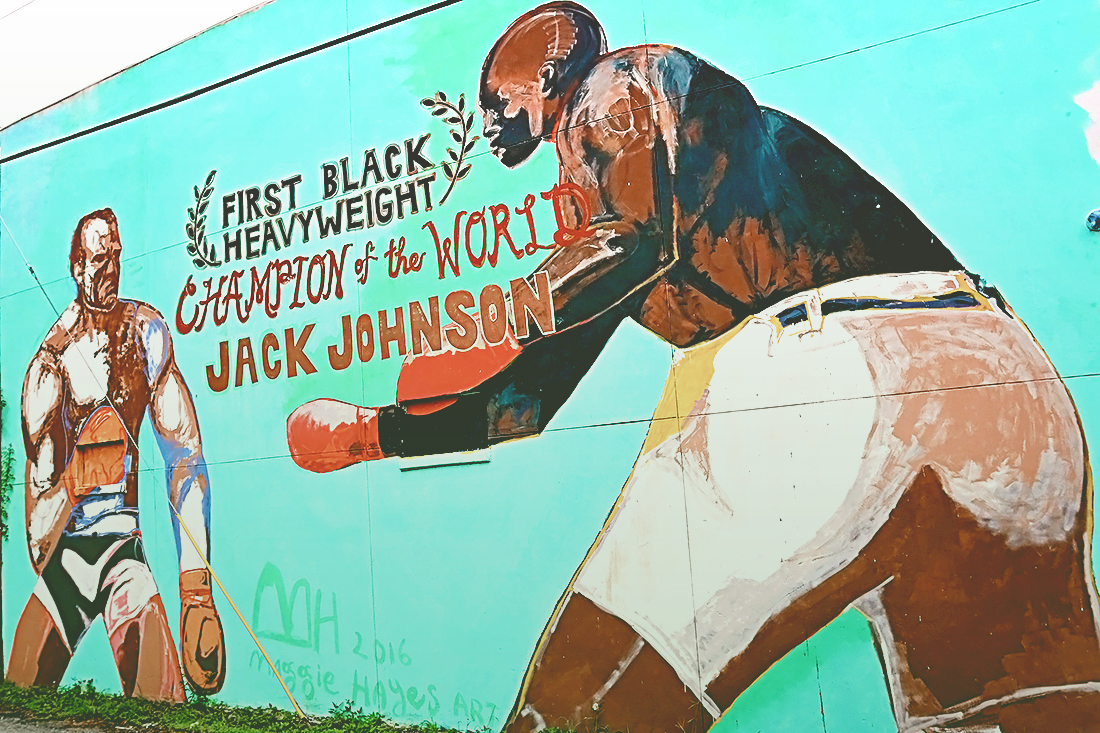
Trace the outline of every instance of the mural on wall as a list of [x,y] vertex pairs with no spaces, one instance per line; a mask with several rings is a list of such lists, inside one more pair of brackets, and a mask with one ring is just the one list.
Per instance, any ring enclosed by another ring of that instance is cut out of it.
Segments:
[[[22,396],[22,424],[26,455],[26,533],[31,562],[39,578],[16,629],[6,678],[19,685],[58,685],[74,652],[96,618],[102,615],[125,694],[182,702],[185,698],[180,668],[193,690],[204,695],[219,691],[224,683],[225,665],[222,626],[214,606],[206,560],[209,556],[209,483],[192,396],[175,362],[171,337],[163,317],[148,303],[120,298],[121,244],[119,222],[108,207],[81,217],[73,234],[69,262],[78,295],[51,328],[27,369]],[[147,413],[164,458],[168,493],[174,507],[181,607],[179,658],[157,585],[148,565],[138,525],[138,432]],[[181,538],[181,524],[196,544]]]
[[560,245],[510,297],[482,298],[477,317],[464,312],[429,346],[406,357],[394,404],[376,409],[320,397],[300,405],[286,420],[289,449],[299,467],[323,473],[382,458],[475,450],[542,431],[587,372],[621,321],[633,319],[681,350],[631,476],[545,627],[505,729],[530,732],[552,726],[636,731],[705,730],[768,668],[854,603],[872,624],[899,730],[1031,731],[1100,725],[1100,642],[1089,552],[1091,486],[1083,436],[1072,400],[1047,357],[995,288],[967,270],[900,200],[820,134],[787,114],[758,105],[742,83],[684,49],[656,44],[608,51],[600,21],[575,2],[555,2],[524,13],[495,43],[483,65],[479,101],[489,148],[505,167],[515,168],[545,140],[556,148],[562,189]]
[[1100,60],[1092,35],[1100,9],[1092,0],[1012,5],[931,0],[854,12],[851,3],[633,3],[628,0],[441,2],[422,7],[279,0],[217,27],[0,132],[0,297],[3,394],[22,394],[22,419],[2,426],[27,479],[12,508],[25,513],[30,561],[2,563],[10,679],[25,685],[92,679],[98,689],[179,701],[190,688],[229,704],[289,706],[310,714],[362,709],[397,721],[471,730],[885,732],[1100,730],[1100,642],[1090,550],[1095,513],[1085,438],[1100,420],[1100,345],[1087,331],[1098,308],[1095,224]]

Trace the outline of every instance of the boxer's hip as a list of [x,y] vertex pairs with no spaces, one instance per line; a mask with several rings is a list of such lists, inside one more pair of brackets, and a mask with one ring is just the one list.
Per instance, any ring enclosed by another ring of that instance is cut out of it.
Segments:
[[44,569],[33,592],[44,605],[63,635],[70,651],[74,650],[86,630],[98,615],[104,614],[110,631],[109,609],[116,594],[116,588],[121,585],[128,586],[128,598],[142,597],[142,603],[130,603],[139,607],[157,592],[153,578],[145,557],[139,533],[134,532],[126,534],[61,535],[57,547]]
[[1073,406],[1055,371],[1025,327],[998,298],[965,273],[918,273],[858,278],[796,295],[772,306],[717,340],[679,353],[636,467],[574,582],[574,589],[629,623],[663,655],[691,688],[703,687],[782,605],[849,563],[887,519],[898,498],[922,468],[929,465],[944,478],[946,491],[1012,544],[1040,544],[1064,536],[1074,524],[1084,483],[1083,445]]

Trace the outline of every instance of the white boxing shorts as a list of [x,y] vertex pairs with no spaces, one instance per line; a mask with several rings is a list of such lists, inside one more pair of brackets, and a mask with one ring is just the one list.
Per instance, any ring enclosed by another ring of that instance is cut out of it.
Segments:
[[1014,548],[1063,540],[1077,521],[1085,478],[1084,443],[1075,410],[1063,383],[1028,330],[997,297],[964,272],[868,276],[833,284],[785,299],[713,341],[679,352],[635,469],[570,588],[629,623],[671,666],[715,718],[722,713],[705,692],[708,683],[750,642],[768,619],[852,561],[886,521],[902,494],[925,465],[936,470],[948,495]]

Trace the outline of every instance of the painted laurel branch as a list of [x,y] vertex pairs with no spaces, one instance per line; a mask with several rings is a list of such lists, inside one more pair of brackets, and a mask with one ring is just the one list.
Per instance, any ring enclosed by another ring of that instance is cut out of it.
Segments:
[[451,127],[450,136],[458,146],[458,151],[448,146],[447,153],[450,160],[442,162],[441,166],[445,176],[449,182],[448,188],[439,201],[440,206],[445,203],[456,183],[467,176],[472,164],[464,162],[467,155],[473,148],[479,136],[468,137],[474,122],[474,112],[467,113],[464,95],[460,95],[456,104],[449,101],[443,91],[439,91],[434,98],[425,98],[420,101],[422,105],[432,110],[432,115],[440,118]]
[[194,186],[195,206],[188,208],[188,222],[184,228],[188,237],[187,253],[192,256],[194,265],[199,268],[218,266],[222,263],[217,259],[216,248],[210,245],[206,236],[205,224],[206,220],[205,212],[208,207],[214,190],[213,183],[217,170],[212,170],[208,176],[201,191],[198,186]]

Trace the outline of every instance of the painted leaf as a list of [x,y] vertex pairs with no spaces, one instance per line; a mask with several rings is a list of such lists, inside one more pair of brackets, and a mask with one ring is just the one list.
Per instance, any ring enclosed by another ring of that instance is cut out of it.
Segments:
[[470,131],[472,129],[474,117],[473,113],[471,112],[468,117],[466,121],[465,126],[466,131]]
[[449,110],[445,107],[438,107],[432,112],[433,116],[442,116],[448,113]]
[[188,210],[189,218],[191,222],[195,222],[195,221],[197,217],[195,211],[192,207],[189,207]]
[[457,108],[460,113],[464,111],[465,107],[464,94],[459,97]]
[[438,91],[437,94],[437,99],[442,102],[446,102],[447,98],[444,92],[442,91]]
[[449,180],[454,180],[454,173],[453,169],[449,163],[443,161],[442,167],[446,176]]
[[194,188],[194,196],[196,200],[200,200],[201,196],[199,189],[196,185]]
[[457,116],[451,116],[453,117],[448,117],[445,121],[449,124],[460,124],[462,120]]
[[206,180],[205,187],[208,188],[210,187],[213,181],[216,174],[216,169],[211,171]]
[[455,150],[451,148],[447,148],[447,152],[452,161],[458,161],[459,157]]
[[458,172],[457,180],[461,180],[467,176],[471,169],[471,164],[467,164]]
[[209,203],[209,198],[205,198],[200,204],[198,210],[198,214],[203,214],[208,207]]
[[462,137],[457,131],[451,130],[450,133],[455,142],[461,144],[462,142]]
[[436,103],[434,99],[430,98],[423,98],[420,103],[424,106],[429,108],[435,106]]
[[463,153],[469,153],[473,148],[476,141],[476,137],[475,139],[469,141],[464,148]]

